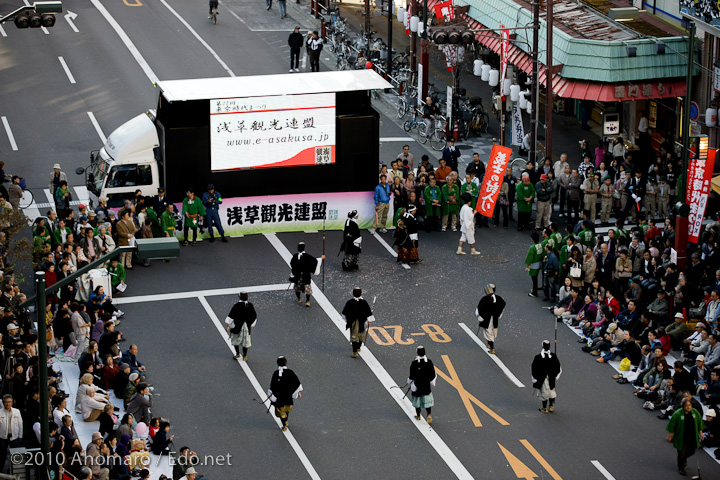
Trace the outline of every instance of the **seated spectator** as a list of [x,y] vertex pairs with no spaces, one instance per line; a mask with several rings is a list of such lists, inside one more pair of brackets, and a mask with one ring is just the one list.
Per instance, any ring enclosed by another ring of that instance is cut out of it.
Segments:
[[190,450],[188,446],[182,446],[179,451],[179,455],[174,463],[172,476],[173,480],[179,480],[186,476],[189,469],[193,469],[193,474],[195,469],[193,467],[199,463],[199,458],[195,452]]
[[[607,353],[601,358],[605,361],[599,363],[605,363],[611,361],[617,357],[622,358],[628,358],[633,366],[638,366],[640,362],[642,355],[640,347],[634,338],[631,331],[625,330],[623,333],[623,341],[616,346],[611,347]],[[623,374],[619,374],[612,377],[615,379],[622,378]]]
[[663,359],[654,366],[643,378],[643,388],[635,390],[634,394],[647,400],[651,400],[657,398],[657,391],[660,387],[663,380],[670,378],[670,373],[667,364],[664,359]]
[[705,329],[700,332],[700,336],[695,338],[695,340],[690,344],[688,352],[683,354],[682,357],[690,359],[690,362],[699,355],[706,357],[709,349],[710,345],[708,338],[710,333]]
[[699,391],[699,386],[704,385],[703,390],[706,386],[710,379],[710,369],[706,367],[705,363],[705,359],[704,355],[698,355],[696,359],[695,365],[690,369],[690,373],[694,383],[694,387],[691,391],[695,393]]
[[671,344],[673,348],[680,349],[683,342],[691,333],[685,321],[683,313],[677,312],[674,317],[674,322],[666,327],[665,331],[671,338]]
[[99,431],[92,434],[92,441],[87,445],[85,458],[86,460],[86,466],[90,467],[92,471],[92,478],[103,479],[107,479],[109,476],[109,468],[102,466],[107,463],[104,458],[107,453],[107,446],[103,444],[102,435]]
[[104,292],[103,286],[98,286],[90,296],[88,300],[98,299],[102,306],[103,311],[109,314],[114,317],[122,317],[125,313],[118,309],[112,304],[112,298]]
[[151,448],[152,453],[158,455],[170,455],[170,445],[174,439],[174,435],[169,435],[170,425],[168,422],[161,422],[159,429],[154,438]]
[[126,406],[127,413],[132,414],[137,421],[147,423],[151,420],[150,409],[152,407],[153,399],[146,383],[139,383],[136,388],[136,392],[129,401],[127,407]]
[[99,432],[104,436],[114,432],[115,426],[118,420],[117,416],[113,412],[113,406],[110,404],[106,404],[103,409],[102,413],[98,416],[98,420],[100,424],[99,428]]
[[[593,339],[593,344],[590,349],[590,354],[594,356],[600,356],[604,352],[608,352],[610,348],[619,346],[625,338],[624,332],[618,327],[616,323],[610,323],[608,326],[606,331],[602,337],[599,336]],[[596,360],[600,363],[604,363],[604,358],[599,358]]]
[[119,366],[114,361],[112,355],[109,354],[105,356],[104,362],[104,366],[102,370],[102,375],[103,381],[106,387],[110,388],[114,385],[114,381],[116,376],[120,370]]
[[709,333],[707,338],[709,347],[707,352],[705,355],[706,360],[705,361],[709,369],[713,369],[720,365],[720,344],[717,339],[717,333]]
[[[123,445],[127,444],[129,450],[129,442],[134,434],[133,426],[135,425],[135,420],[132,414],[125,414],[122,418],[120,424],[117,429],[116,436],[121,439],[118,445],[118,450]],[[127,442],[124,442],[122,438],[127,436]],[[128,452],[126,452],[120,456],[128,455]]]
[[713,448],[720,447],[720,422],[716,418],[716,412],[714,409],[710,409],[705,413],[706,417],[705,423],[707,427],[702,431],[701,445],[706,448]]
[[116,375],[112,387],[116,398],[120,399],[124,399],[125,391],[127,388],[129,381],[130,371],[130,367],[125,363],[121,363],[119,366],[119,371]]
[[75,439],[77,439],[77,436],[74,430],[73,421],[73,417],[69,414],[63,416],[61,425],[60,434],[64,439],[65,449],[66,454],[71,451]]
[[621,311],[616,317],[616,322],[620,328],[624,328],[631,325],[640,317],[640,313],[637,309],[637,304],[634,300],[630,300],[627,305],[626,309]]
[[83,411],[81,405],[84,398],[90,390],[92,390],[96,401],[108,403],[109,401],[106,392],[97,389],[93,384],[93,374],[87,373],[80,378],[78,389],[76,395],[76,400],[75,409],[77,414]]
[[693,378],[691,372],[684,368],[684,364],[680,361],[675,361],[673,368],[673,377],[674,383],[678,388],[679,391],[694,391],[694,383]]
[[84,421],[89,422],[96,421],[100,415],[104,410],[106,405],[113,406],[106,401],[101,401],[96,398],[94,386],[86,389],[86,393],[82,400],[81,405],[82,413]]
[[620,312],[620,306],[618,300],[614,296],[610,290],[607,290],[604,302],[607,306],[609,306],[613,314],[613,317],[617,316]]
[[578,326],[583,329],[588,324],[592,322],[596,319],[597,311],[597,303],[592,302],[592,298],[587,294],[584,298],[584,303],[576,315],[570,315],[564,316],[564,320],[573,326]]
[[642,345],[641,352],[642,356],[639,363],[637,367],[632,370],[637,372],[637,376],[633,384],[636,386],[642,386],[642,382],[645,376],[651,369],[654,365],[655,361],[655,357],[649,345]]
[[587,294],[590,295],[595,303],[599,302],[604,300],[606,296],[606,291],[604,287],[600,286],[599,280],[597,278],[593,278],[590,286],[587,291]]
[[[553,312],[556,317],[563,317],[563,319],[567,319],[578,314],[584,303],[583,298],[579,294],[579,289],[571,287],[570,290],[570,294],[564,297],[556,307],[555,305]],[[570,280],[568,276],[565,280],[566,286]]]
[[131,373],[128,378],[129,380],[126,387],[123,399],[124,401],[124,406],[126,410],[130,401],[137,392],[137,387],[140,382],[140,376],[136,373]]
[[146,369],[144,365],[137,360],[138,347],[134,344],[129,346],[129,348],[122,356],[122,362],[127,363],[130,367],[132,373],[137,373],[140,375],[145,375]]
[[659,327],[657,331],[657,339],[660,343],[662,347],[663,355],[669,355],[671,348],[671,338],[667,334],[664,327]]
[[666,291],[661,288],[661,289],[657,291],[657,297],[649,306],[648,304],[647,312],[651,314],[651,318],[656,321],[660,325],[665,325],[669,323],[669,305],[666,299]]
[[716,408],[720,403],[720,367],[712,368],[710,379],[707,390],[703,393],[700,394],[701,399],[703,404],[711,406],[712,408]]
[[640,284],[642,280],[642,276],[636,276],[628,280],[628,288],[624,292],[624,297],[626,305],[631,301],[637,304],[642,298],[642,288]]
[[105,356],[110,355],[114,358],[120,360],[121,356],[120,352],[119,343],[122,338],[121,333],[115,330],[115,326],[114,322],[110,321],[104,324],[104,332],[98,343],[99,347],[98,352],[100,356],[104,358]]
[[56,395],[53,399],[52,403],[53,407],[52,414],[54,423],[55,423],[62,427],[63,423],[63,417],[71,414],[67,407],[67,397],[64,395]]

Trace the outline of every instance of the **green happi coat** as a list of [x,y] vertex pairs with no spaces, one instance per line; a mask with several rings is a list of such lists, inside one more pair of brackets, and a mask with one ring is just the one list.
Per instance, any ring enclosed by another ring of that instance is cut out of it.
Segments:
[[459,199],[460,195],[460,190],[457,185],[453,185],[450,189],[447,184],[442,187],[442,215],[448,215],[453,214],[458,215],[460,203]]
[[595,235],[591,230],[587,229],[582,229],[578,234],[578,238],[580,239],[580,243],[587,247],[592,248],[595,246]]
[[[532,212],[532,206],[535,195],[535,190],[534,186],[530,183],[526,186],[521,182],[516,185],[516,196],[517,208],[518,212]],[[524,201],[523,199],[528,197],[532,197],[529,202]]]
[[471,206],[473,210],[475,210],[477,201],[479,194],[479,187],[473,182],[467,182],[461,186],[461,194],[466,193],[470,194],[472,198],[471,202]]
[[433,192],[435,195],[434,199],[442,201],[442,192],[440,187],[436,185],[435,187],[427,186],[424,190],[423,194],[425,202],[426,216],[439,217],[442,213],[442,207],[440,206],[435,207],[432,205],[433,197]]
[[544,257],[544,252],[543,247],[541,243],[535,243],[529,247],[528,253],[525,260],[525,264],[530,267],[529,272],[529,276],[537,276],[542,265],[542,261]]

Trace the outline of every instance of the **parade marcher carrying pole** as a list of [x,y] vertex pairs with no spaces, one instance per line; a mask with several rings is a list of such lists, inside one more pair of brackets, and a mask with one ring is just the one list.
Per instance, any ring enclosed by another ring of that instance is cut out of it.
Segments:
[[342,316],[346,323],[346,329],[350,329],[350,338],[353,350],[352,357],[357,358],[366,337],[366,333],[370,325],[375,321],[371,307],[362,297],[362,290],[359,288],[353,288],[353,298],[347,301],[342,311]]
[[434,398],[432,393],[432,389],[436,384],[437,375],[432,361],[427,358],[424,346],[418,346],[416,350],[417,356],[415,360],[411,363],[408,381],[410,388],[412,400],[412,404],[416,412],[416,420],[420,420],[421,416],[421,409],[425,407],[427,414],[427,423],[431,425],[432,421],[431,409],[434,405]]
[[251,347],[251,328],[255,326],[257,322],[257,315],[255,310],[253,304],[248,301],[249,297],[247,292],[240,292],[239,297],[240,301],[234,305],[225,320],[227,325],[226,330],[230,336],[230,340],[235,349],[236,354],[233,359],[238,359],[242,357],[243,361],[247,361],[248,348]]
[[475,312],[478,318],[479,325],[478,334],[481,327],[483,329],[484,335],[490,354],[495,354],[494,342],[497,337],[498,320],[502,317],[506,303],[502,297],[496,294],[496,286],[492,284],[485,285],[485,296],[479,302]]
[[282,430],[286,431],[288,427],[288,423],[289,413],[292,411],[295,399],[301,398],[301,394],[303,387],[295,373],[287,367],[287,360],[284,356],[280,356],[277,360],[278,369],[272,375],[270,386],[267,393],[272,405],[275,407],[275,415],[282,421]]
[[[310,307],[310,300],[312,293],[312,287],[311,285],[313,272],[315,273],[318,266],[318,259],[305,252],[305,242],[300,242],[297,247],[298,251],[292,258],[290,262],[291,272],[290,282],[294,284],[294,288],[298,303],[302,303],[301,295],[304,291],[306,297],[305,306]],[[324,261],[325,257],[324,252],[320,260]]]
[[556,382],[559,378],[562,372],[561,366],[557,356],[550,351],[550,342],[546,340],[542,344],[542,349],[540,353],[534,357],[531,368],[534,395],[539,396],[542,402],[542,408],[538,409],[543,413],[555,412],[554,403],[556,396]]

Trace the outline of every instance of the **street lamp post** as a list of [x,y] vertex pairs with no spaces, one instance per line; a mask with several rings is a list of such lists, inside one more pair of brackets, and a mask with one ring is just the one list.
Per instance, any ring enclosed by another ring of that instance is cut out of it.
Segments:
[[539,65],[538,61],[539,45],[539,5],[538,0],[534,0],[532,4],[533,18],[533,27],[532,62],[532,81],[531,104],[530,133],[530,142],[529,161],[536,163],[537,120],[538,93],[538,71]]

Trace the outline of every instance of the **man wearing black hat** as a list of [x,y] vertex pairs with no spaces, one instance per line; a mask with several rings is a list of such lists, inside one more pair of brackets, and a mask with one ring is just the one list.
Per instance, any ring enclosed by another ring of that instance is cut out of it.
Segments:
[[342,316],[346,323],[346,329],[350,329],[350,338],[353,350],[352,357],[357,358],[362,345],[365,338],[366,332],[370,325],[375,320],[370,307],[366,300],[362,298],[362,290],[359,288],[353,288],[353,298],[346,303],[342,312]]
[[534,359],[531,367],[533,386],[535,395],[540,397],[542,404],[541,412],[545,413],[554,412],[554,403],[556,396],[556,382],[559,378],[562,372],[561,366],[557,356],[550,351],[550,342],[546,340],[542,342],[542,350]]
[[427,414],[427,423],[431,425],[432,421],[431,409],[434,405],[434,398],[432,392],[432,388],[436,383],[437,375],[432,361],[427,358],[424,346],[418,346],[416,350],[417,356],[415,360],[411,363],[408,381],[411,390],[412,404],[416,412],[416,420],[420,420],[421,409],[425,407]]
[[484,336],[488,344],[489,354],[495,354],[494,343],[497,336],[498,321],[502,317],[506,304],[503,298],[496,294],[496,286],[493,284],[487,284],[485,288],[486,295],[480,300],[476,309],[475,313],[478,317],[479,327],[483,329]]
[[202,201],[206,211],[205,224],[207,228],[210,236],[209,241],[214,243],[213,223],[221,236],[221,241],[227,243],[222,224],[218,212],[219,207],[222,203],[222,197],[215,189],[214,184],[208,184],[208,190],[203,194]]
[[[312,274],[315,272],[318,265],[318,259],[305,252],[305,242],[300,242],[297,247],[298,251],[292,258],[290,262],[291,272],[290,282],[294,283],[294,288],[298,303],[302,303],[301,294],[304,292],[306,296],[305,306],[310,308],[310,298],[312,294],[312,286],[311,288]],[[324,254],[320,260],[325,260]]]
[[[239,297],[240,301],[234,305],[225,320],[227,325],[226,330],[230,336],[231,343],[235,349],[236,354],[233,359],[238,359],[242,356],[242,361],[247,361],[248,348],[251,347],[251,328],[255,326],[257,322],[257,315],[255,310],[253,304],[248,301],[248,292],[240,292]],[[242,354],[240,350],[242,347]]]
[[295,373],[287,367],[287,360],[283,355],[277,359],[278,368],[272,375],[270,387],[267,392],[270,401],[275,408],[275,416],[281,419],[283,432],[287,430],[289,414],[292,410],[294,403],[294,399],[301,398],[301,394],[303,387]]
[[358,213],[356,209],[348,213],[348,217],[345,223],[343,234],[343,242],[341,248],[345,253],[342,263],[342,270],[351,270],[358,269],[359,255],[361,252],[361,246],[362,238],[359,227],[357,223]]
[[167,197],[165,188],[159,186],[157,195],[154,199],[154,207],[155,211],[161,213],[166,211],[167,205],[171,203],[168,197]]
[[418,239],[417,226],[417,222],[414,215],[417,210],[416,205],[410,204],[406,211],[398,221],[398,227],[394,234],[395,240],[394,244],[398,246],[398,250],[397,261],[404,264],[409,263],[421,263],[417,249]]

